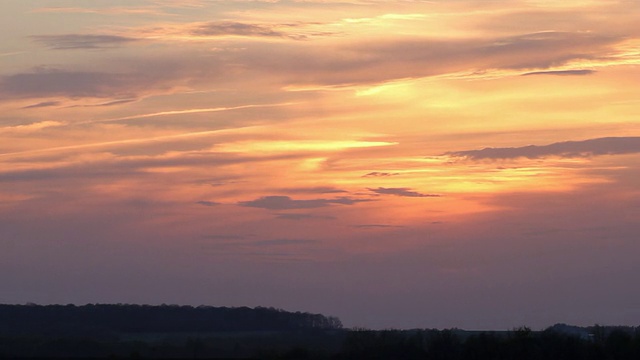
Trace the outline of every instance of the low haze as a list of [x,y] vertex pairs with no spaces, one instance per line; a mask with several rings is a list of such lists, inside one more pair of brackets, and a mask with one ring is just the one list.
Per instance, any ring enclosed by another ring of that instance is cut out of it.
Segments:
[[538,329],[555,323],[636,325],[640,323],[640,289],[637,285],[640,250],[640,11],[637,0],[570,1],[512,0],[379,1],[375,0],[126,0],[3,0],[0,15],[0,303],[126,303],[272,307],[338,316],[347,327],[505,329],[523,325]]

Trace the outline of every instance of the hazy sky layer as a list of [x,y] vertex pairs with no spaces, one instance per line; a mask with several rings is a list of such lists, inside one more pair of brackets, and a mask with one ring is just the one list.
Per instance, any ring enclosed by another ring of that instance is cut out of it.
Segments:
[[379,1],[375,0],[181,0],[3,0],[0,13],[0,303],[166,303],[221,306],[267,306],[339,316],[348,327],[505,329],[523,325],[540,328],[560,322],[577,324],[640,324],[640,289],[637,285],[640,248],[640,7],[635,0],[566,1],[504,0]]

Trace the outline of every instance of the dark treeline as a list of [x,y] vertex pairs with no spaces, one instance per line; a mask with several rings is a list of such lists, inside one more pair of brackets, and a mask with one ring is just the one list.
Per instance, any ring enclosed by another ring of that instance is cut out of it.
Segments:
[[322,315],[260,307],[254,308],[243,307],[233,308],[224,307],[163,305],[158,306],[121,304],[59,305],[31,305],[0,305],[0,359],[45,359],[90,358],[94,359],[117,358],[161,358],[165,359],[222,358],[244,359],[276,356],[287,349],[302,345],[307,349],[313,348],[315,352],[334,353],[338,350],[342,340],[342,325],[339,319]]
[[457,330],[369,331],[352,331],[348,333],[340,353],[334,358],[341,359],[394,359],[475,360],[630,360],[640,359],[640,328],[626,327],[609,327],[595,326],[587,328],[570,327],[561,325],[549,328],[543,331],[532,331],[526,327],[506,332],[470,332]]
[[485,332],[457,330],[383,330],[343,329],[339,319],[316,314],[288,312],[270,308],[224,308],[165,305],[159,306],[137,305],[96,305],[74,306],[0,305],[0,359],[78,359],[82,358],[103,359],[324,359],[345,360],[349,359],[448,360],[574,360],[615,360],[640,359],[640,327],[579,327],[557,324],[541,332],[523,328],[500,332]]
[[245,307],[231,308],[223,307],[162,305],[158,306],[119,304],[115,305],[101,304],[91,304],[83,306],[63,305],[0,305],[0,334],[10,334],[103,335],[127,333],[227,332],[242,331],[283,331],[303,329],[337,329],[343,326],[337,318],[314,314],[298,312],[289,312],[272,308],[251,308]]

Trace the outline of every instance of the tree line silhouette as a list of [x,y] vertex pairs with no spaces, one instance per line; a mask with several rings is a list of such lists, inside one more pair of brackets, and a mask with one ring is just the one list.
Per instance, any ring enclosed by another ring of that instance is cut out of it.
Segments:
[[434,329],[386,330],[344,329],[339,319],[318,314],[291,312],[270,308],[224,307],[163,305],[159,306],[118,304],[114,305],[97,304],[80,306],[68,305],[0,305],[0,359],[42,359],[63,358],[124,359],[133,358],[156,359],[346,359],[451,360],[635,360],[640,359],[640,327],[608,327],[602,326],[580,327],[558,324],[540,332],[524,327],[508,331],[466,331],[457,329],[439,330]]
[[610,327],[595,326],[583,329],[590,332],[587,338],[577,333],[561,331],[554,326],[542,331],[534,331],[525,327],[505,332],[468,332],[459,330],[367,331],[350,331],[345,340],[341,351],[336,358],[345,359],[402,359],[406,360],[419,359],[448,360],[607,360],[625,360],[640,359],[640,327]]
[[322,315],[298,312],[289,312],[279,309],[259,307],[255,308],[242,307],[232,308],[226,307],[162,305],[158,306],[122,304],[90,304],[85,306],[65,305],[0,305],[0,334],[58,334],[67,335],[80,334],[105,335],[117,333],[146,333],[207,332],[262,331],[283,331],[305,329],[340,329],[342,325],[339,319]]

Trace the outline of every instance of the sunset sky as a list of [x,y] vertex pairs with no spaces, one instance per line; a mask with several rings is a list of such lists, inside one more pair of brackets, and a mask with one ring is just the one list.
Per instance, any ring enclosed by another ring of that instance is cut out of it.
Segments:
[[561,322],[579,325],[640,323],[640,13],[638,0],[432,0],[2,0],[0,15],[0,303],[129,303],[272,307],[338,316],[347,327],[505,329],[524,325],[541,328]]

